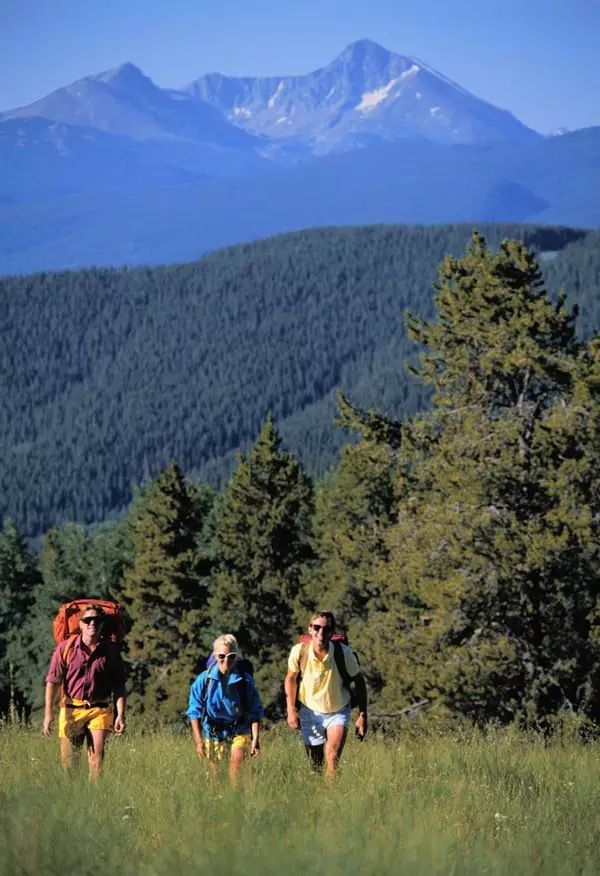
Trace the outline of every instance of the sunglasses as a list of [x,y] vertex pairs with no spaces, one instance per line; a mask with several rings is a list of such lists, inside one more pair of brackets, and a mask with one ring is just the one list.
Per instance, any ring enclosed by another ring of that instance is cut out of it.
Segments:
[[310,625],[314,631],[318,633],[319,631],[323,631],[324,634],[330,633],[332,629],[330,625],[322,625],[314,623]]
[[236,658],[237,656],[237,652],[230,652],[226,654],[224,653],[220,653],[216,654],[216,658],[219,660],[232,660]]
[[89,616],[91,617],[81,618],[81,623],[88,625],[92,623],[97,625],[103,623],[103,618],[96,616]]

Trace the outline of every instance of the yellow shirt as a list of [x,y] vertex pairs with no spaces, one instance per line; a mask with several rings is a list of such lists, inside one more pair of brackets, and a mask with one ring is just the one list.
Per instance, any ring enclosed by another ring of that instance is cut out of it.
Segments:
[[[321,662],[313,652],[312,643],[308,643],[304,646],[307,650],[306,664],[299,687],[298,697],[301,702],[309,708],[320,713],[328,713],[336,711],[347,705],[350,701],[350,693],[343,683],[335,661],[333,645],[330,641],[328,655]],[[360,670],[357,659],[350,647],[342,644],[343,653],[347,672],[350,677],[356,676]],[[293,672],[301,672],[300,660],[302,644],[298,642],[291,650],[288,661],[288,669]]]

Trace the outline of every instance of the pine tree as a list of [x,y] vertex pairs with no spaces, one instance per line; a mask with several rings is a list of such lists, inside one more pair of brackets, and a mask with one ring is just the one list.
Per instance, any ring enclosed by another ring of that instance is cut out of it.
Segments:
[[23,654],[20,647],[21,631],[32,606],[34,590],[40,580],[34,559],[27,549],[25,539],[17,530],[13,521],[7,517],[0,535],[0,715],[6,715],[11,702],[18,710],[29,711],[29,704],[21,670]]
[[131,522],[131,535],[134,551],[133,565],[125,572],[121,594],[131,622],[126,641],[125,655],[129,668],[130,707],[134,714],[144,714],[146,721],[164,720],[172,721],[180,717],[185,707],[188,688],[203,655],[201,640],[207,618],[207,570],[197,548],[197,543],[203,524],[192,488],[185,481],[177,464],[173,462],[145,489],[143,499],[137,503]]
[[83,596],[102,596],[107,595],[92,585],[90,578],[90,540],[83,526],[68,523],[63,526],[50,529],[44,536],[38,562],[39,572],[32,595],[32,603],[14,646],[18,658],[14,660],[20,688],[23,690],[29,708],[36,710],[43,706],[44,689],[43,681],[55,643],[52,634],[52,621],[62,603]]
[[211,604],[214,632],[235,632],[245,654],[255,662],[259,682],[267,703],[275,699],[281,688],[281,675],[290,646],[294,640],[294,606],[299,594],[302,571],[312,556],[309,542],[313,504],[312,484],[296,458],[281,449],[281,440],[269,415],[247,457],[239,456],[237,467],[224,494],[215,533],[216,549],[220,570]]
[[480,403],[487,408],[515,408],[524,418],[530,418],[540,405],[569,381],[568,362],[576,348],[574,325],[576,314],[567,312],[564,293],[554,305],[544,288],[540,270],[536,260],[521,241],[503,241],[497,254],[490,252],[482,235],[474,231],[466,256],[459,260],[447,255],[440,268],[435,299],[437,321],[429,323],[413,316],[407,318],[411,338],[427,348],[421,356],[422,367],[419,373],[423,380],[435,388],[435,402],[439,408],[457,409],[464,405]]
[[343,394],[338,393],[339,425],[353,430],[360,435],[359,443],[344,446],[339,465],[317,493],[314,542],[318,563],[312,572],[302,597],[308,610],[318,603],[332,609],[340,626],[347,630],[354,647],[367,658],[366,672],[371,684],[379,684],[376,666],[367,660],[371,644],[367,636],[370,616],[386,606],[388,598],[382,586],[381,568],[388,562],[387,531],[394,520],[397,499],[395,487],[395,466],[402,439],[401,426],[371,411],[363,412],[353,406]]
[[[397,688],[412,695],[438,693],[449,708],[482,722],[490,719],[544,721],[555,714],[574,711],[598,718],[597,604],[600,592],[597,558],[599,477],[598,345],[581,348],[574,338],[574,315],[566,311],[563,297],[554,305],[543,288],[538,266],[520,242],[505,241],[496,255],[489,252],[481,235],[476,234],[464,260],[446,259],[441,268],[437,299],[439,323],[410,322],[413,337],[425,346],[421,375],[434,386],[436,409],[425,419],[405,460],[406,493],[390,536],[390,578],[403,627],[404,674]],[[391,630],[381,638],[391,642]]]

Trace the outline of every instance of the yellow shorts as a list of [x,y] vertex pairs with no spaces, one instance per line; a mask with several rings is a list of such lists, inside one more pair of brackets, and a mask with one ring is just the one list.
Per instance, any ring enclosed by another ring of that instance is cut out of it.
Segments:
[[111,731],[113,726],[113,706],[103,707],[85,707],[84,701],[73,700],[73,705],[68,707],[61,705],[59,716],[59,738],[76,738],[84,734],[86,730],[98,730]]
[[245,752],[249,752],[251,745],[251,734],[239,734],[234,736],[231,740],[224,740],[204,739],[203,741],[205,754],[208,760],[213,760],[220,761],[228,748],[235,749],[241,749]]

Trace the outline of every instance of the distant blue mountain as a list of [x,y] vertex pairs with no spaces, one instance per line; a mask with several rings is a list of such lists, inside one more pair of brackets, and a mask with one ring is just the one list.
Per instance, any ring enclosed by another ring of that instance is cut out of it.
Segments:
[[541,136],[517,120],[514,116],[483,101],[417,59],[396,54],[369,40],[361,40],[350,45],[329,65],[306,75],[259,78],[225,76],[215,73],[202,76],[183,90],[222,111],[229,121],[250,132],[268,137],[278,142],[292,141],[308,145],[315,154],[359,148],[380,140],[395,142],[402,139],[424,139],[447,144],[469,144],[508,140],[533,140]]
[[113,134],[126,136],[136,140],[185,140],[191,142],[217,142],[224,146],[248,149],[256,145],[254,138],[225,121],[221,112],[202,101],[194,100],[184,93],[159,88],[133,64],[126,63],[115,69],[86,77],[58,90],[31,104],[2,114],[1,118],[23,118],[39,116],[67,124],[87,127]]
[[0,174],[0,204],[32,201],[74,193],[109,190],[124,191],[147,188],[149,179],[156,185],[200,181],[204,175],[186,170],[168,160],[162,161],[158,150],[139,150],[136,143],[128,139],[85,127],[65,124],[37,116],[0,120],[0,167],[6,170]]
[[91,265],[156,264],[191,260],[211,249],[306,227],[382,223],[428,224],[457,222],[508,221],[600,227],[600,128],[593,128],[550,139],[489,146],[448,146],[408,141],[323,157],[290,169],[226,181],[207,180],[126,192],[105,191],[55,198],[36,204],[0,206],[0,273],[13,273]]
[[[79,163],[98,161],[100,165],[114,161],[114,152],[119,149],[138,156],[141,162],[147,162],[147,184],[154,182],[154,163],[185,169],[195,175],[219,177],[258,171],[266,162],[259,154],[263,141],[229,123],[218,109],[183,93],[159,88],[134,65],[125,64],[113,70],[84,78],[29,105],[0,114],[0,137],[5,144],[10,144],[11,133],[19,132],[14,146],[26,150],[37,143],[37,129],[15,128],[15,120],[30,121],[34,118],[42,118],[60,125],[63,138],[79,139],[78,146],[71,151],[75,177]],[[78,133],[71,132],[72,127],[90,132],[87,140]],[[114,139],[100,139],[99,133],[121,139],[121,145]],[[104,159],[100,153],[102,144],[106,144],[107,154]],[[125,169],[124,187],[128,189],[127,176],[129,171]],[[0,177],[0,188],[4,182],[3,173]]]
[[342,225],[384,222],[423,223],[525,221],[593,227],[600,225],[600,129],[594,128],[545,139],[506,112],[487,104],[416,59],[399,56],[365,39],[349,46],[330,65],[302,77],[234,78],[208,73],[181,91],[160,88],[131,63],[78,81],[30,105],[0,114],[0,273],[103,264],[154,263],[193,259],[211,248],[314,225]]

